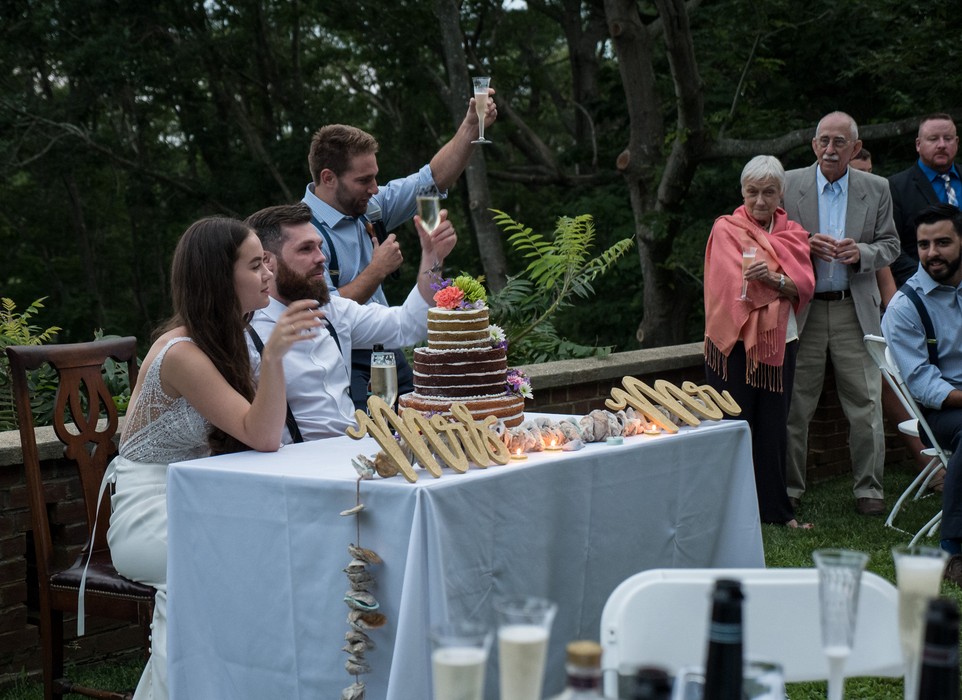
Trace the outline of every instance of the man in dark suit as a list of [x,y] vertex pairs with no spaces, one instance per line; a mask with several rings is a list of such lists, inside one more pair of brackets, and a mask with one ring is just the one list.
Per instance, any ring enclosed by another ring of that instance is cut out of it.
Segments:
[[901,242],[900,257],[891,265],[896,284],[900,286],[918,270],[919,261],[913,220],[921,210],[933,204],[948,203],[957,206],[962,202],[962,180],[954,162],[959,142],[956,127],[950,115],[941,112],[922,117],[915,146],[919,156],[917,163],[889,178],[895,223]]
[[854,493],[858,512],[867,515],[884,515],[882,480],[885,452],[882,422],[880,373],[864,346],[863,335],[880,333],[880,295],[875,272],[895,259],[900,248],[892,216],[891,197],[886,179],[849,168],[850,159],[861,149],[857,126],[849,115],[835,111],[820,120],[812,144],[817,160],[815,165],[786,172],[784,203],[788,216],[810,232],[810,245],[816,280],[814,299],[798,317],[799,345],[788,429],[787,492],[796,504],[804,493],[808,447],[808,426],[816,410],[829,356],[834,368],[839,399],[850,426],[849,448],[854,476]]

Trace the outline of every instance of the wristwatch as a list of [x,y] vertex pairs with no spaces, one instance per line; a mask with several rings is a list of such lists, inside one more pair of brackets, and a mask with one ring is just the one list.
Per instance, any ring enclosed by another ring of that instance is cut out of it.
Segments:
[[786,278],[785,278],[784,274],[780,274],[778,289],[780,291],[782,291],[785,285]]

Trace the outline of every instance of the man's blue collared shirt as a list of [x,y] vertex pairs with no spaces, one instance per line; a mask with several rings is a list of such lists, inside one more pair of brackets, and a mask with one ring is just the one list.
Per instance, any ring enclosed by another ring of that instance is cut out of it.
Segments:
[[921,267],[906,283],[918,292],[931,318],[937,341],[939,368],[930,364],[924,330],[918,312],[910,299],[898,291],[888,306],[882,319],[883,332],[895,361],[912,395],[927,408],[940,409],[952,389],[962,389],[962,284],[956,287],[938,284]]
[[[344,215],[317,197],[314,192],[314,184],[309,183],[302,201],[308,205],[317,220],[328,229],[336,248],[339,273],[339,284],[343,285],[352,281],[370,264],[372,256],[372,243],[361,219]],[[419,171],[404,178],[393,180],[379,187],[379,192],[370,198],[380,209],[382,218],[388,231],[394,230],[413,217],[416,212],[416,195],[419,187],[435,185],[430,167],[427,163]],[[388,304],[383,290],[379,287],[367,303]],[[332,259],[331,252],[326,239],[322,236],[322,249],[329,265]],[[326,268],[325,275],[332,294],[339,294]],[[369,210],[373,208],[369,202]]]
[[[926,165],[919,159],[917,165],[929,180],[937,197],[941,203],[948,203],[948,199],[944,181],[939,173]],[[956,196],[956,201],[962,203],[962,180],[954,163],[948,172],[950,179],[950,184],[953,189]]]
[[[849,178],[848,171],[839,179],[833,183],[828,182],[821,170],[816,167],[816,181],[818,196],[819,232],[833,236],[837,241],[845,237],[845,232]],[[815,292],[823,292],[849,289],[850,270],[848,265],[839,262],[829,263],[813,257],[813,263],[816,279]]]

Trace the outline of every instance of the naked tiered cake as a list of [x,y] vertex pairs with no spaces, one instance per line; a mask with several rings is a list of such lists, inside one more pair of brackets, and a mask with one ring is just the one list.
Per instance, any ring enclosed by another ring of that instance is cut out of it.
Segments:
[[508,370],[505,344],[493,341],[489,321],[489,311],[481,297],[465,301],[465,292],[455,285],[464,278],[459,276],[453,285],[444,286],[435,297],[438,307],[428,310],[428,347],[414,349],[414,392],[400,396],[400,408],[410,408],[426,413],[449,414],[452,402],[463,403],[477,421],[493,414],[509,427],[517,426],[523,421],[524,397],[508,390]]

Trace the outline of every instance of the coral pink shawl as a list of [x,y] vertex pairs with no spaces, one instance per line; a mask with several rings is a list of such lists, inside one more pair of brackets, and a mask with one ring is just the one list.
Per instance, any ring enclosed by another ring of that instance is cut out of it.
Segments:
[[739,301],[742,283],[742,249],[746,246],[757,247],[756,260],[766,260],[772,272],[784,274],[795,283],[799,297],[794,306],[796,314],[810,301],[814,290],[814,278],[807,233],[798,223],[790,221],[782,207],[776,210],[771,233],[761,228],[742,205],[733,214],[719,217],[712,228],[705,254],[704,295],[706,322],[705,355],[708,366],[727,379],[727,358],[739,338],[744,342],[748,368],[745,380],[748,385],[783,392],[782,376],[790,302],[775,289],[757,280],[748,282],[749,301]]

